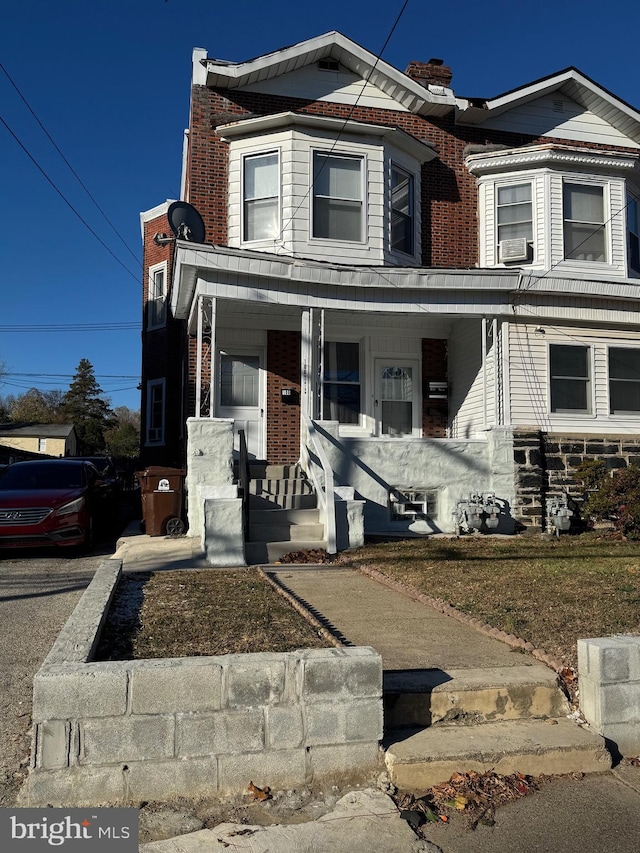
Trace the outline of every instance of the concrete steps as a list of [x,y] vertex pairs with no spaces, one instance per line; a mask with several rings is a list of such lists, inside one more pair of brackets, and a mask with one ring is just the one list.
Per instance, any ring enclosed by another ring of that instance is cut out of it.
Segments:
[[417,791],[448,780],[453,773],[473,771],[481,773],[491,770],[503,774],[518,772],[532,775],[602,772],[611,768],[611,759],[602,739],[567,718],[543,720],[535,719],[502,721],[465,727],[453,725],[432,726],[410,734],[408,730],[396,730],[395,735],[385,742],[386,750],[385,760],[390,778],[399,789]]
[[252,473],[259,475],[250,482],[250,515],[249,528],[245,544],[245,558],[249,565],[277,562],[283,555],[294,551],[326,548],[324,537],[324,525],[319,522],[317,499],[310,482],[302,476],[298,466],[284,465],[252,466]]
[[611,758],[600,736],[579,726],[568,717],[570,706],[558,685],[555,673],[540,664],[461,670],[424,670],[384,673],[385,723],[385,760],[390,778],[399,789],[415,791],[446,781],[455,772],[485,772],[539,774],[602,772],[611,766]]

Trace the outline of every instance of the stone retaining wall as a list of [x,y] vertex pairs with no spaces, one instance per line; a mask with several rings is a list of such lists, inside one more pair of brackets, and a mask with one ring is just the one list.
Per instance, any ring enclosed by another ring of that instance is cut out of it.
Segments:
[[545,502],[547,497],[553,497],[565,494],[579,506],[582,500],[584,490],[580,482],[574,475],[577,468],[585,459],[602,459],[611,470],[634,464],[640,466],[640,438],[548,433],[516,430],[513,437],[516,496],[513,513],[525,527],[535,530],[544,529],[546,518]]
[[633,757],[640,755],[640,637],[614,636],[602,638],[583,639],[578,641],[578,656],[580,695],[580,707],[585,717],[597,732],[616,745],[622,756]]
[[25,805],[95,805],[174,797],[197,797],[244,792],[250,782],[275,788],[365,778],[378,766],[383,723],[381,658],[373,649],[361,647],[190,658],[108,662],[91,662],[104,616],[121,572],[121,562],[109,559],[103,563],[34,680],[32,765],[23,796]]

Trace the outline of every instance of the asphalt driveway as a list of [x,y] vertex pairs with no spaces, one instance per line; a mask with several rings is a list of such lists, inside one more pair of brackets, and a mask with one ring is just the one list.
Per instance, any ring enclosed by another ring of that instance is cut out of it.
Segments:
[[0,550],[0,807],[14,806],[18,790],[27,772],[30,746],[30,728],[33,678],[56,638],[94,574],[101,561],[112,556],[113,547],[103,544],[87,555],[80,556],[52,550],[32,551]]

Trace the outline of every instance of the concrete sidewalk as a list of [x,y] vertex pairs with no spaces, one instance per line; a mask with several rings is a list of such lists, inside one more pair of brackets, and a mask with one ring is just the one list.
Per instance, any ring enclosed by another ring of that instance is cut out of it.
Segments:
[[[400,818],[391,800],[379,792],[337,806],[337,812],[301,827],[260,827],[250,832],[248,827],[227,825],[141,846],[143,853],[210,853],[231,846],[238,851],[276,850],[280,853],[343,853],[390,853],[394,851],[442,851],[449,853],[529,853],[548,851],[567,853],[636,853],[640,850],[640,767],[622,765],[615,769],[578,778],[562,777],[549,782],[538,792],[497,810],[494,826],[480,826],[474,833],[466,830],[463,818],[455,815],[448,825],[428,825],[424,831],[431,844],[418,840]],[[371,645],[381,653],[387,677],[400,670],[487,671],[512,667],[514,676],[525,667],[546,669],[533,658],[477,631],[473,626],[460,622],[358,573],[344,568],[280,565],[264,567],[348,645]],[[191,538],[149,537],[130,527],[119,541],[115,557],[123,560],[124,571],[156,571],[170,569],[208,568],[198,540]]]

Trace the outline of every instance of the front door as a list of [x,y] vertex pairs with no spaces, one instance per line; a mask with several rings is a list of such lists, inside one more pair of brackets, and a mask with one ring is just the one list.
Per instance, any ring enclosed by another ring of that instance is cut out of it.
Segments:
[[234,420],[234,451],[239,451],[238,431],[244,430],[250,459],[264,459],[264,424],[263,353],[257,351],[244,353],[224,351],[220,353],[219,407],[218,412],[220,418],[229,418]]
[[378,435],[395,436],[420,435],[419,410],[419,362],[390,359],[386,360],[378,359],[376,363],[376,397],[375,401],[377,428]]

